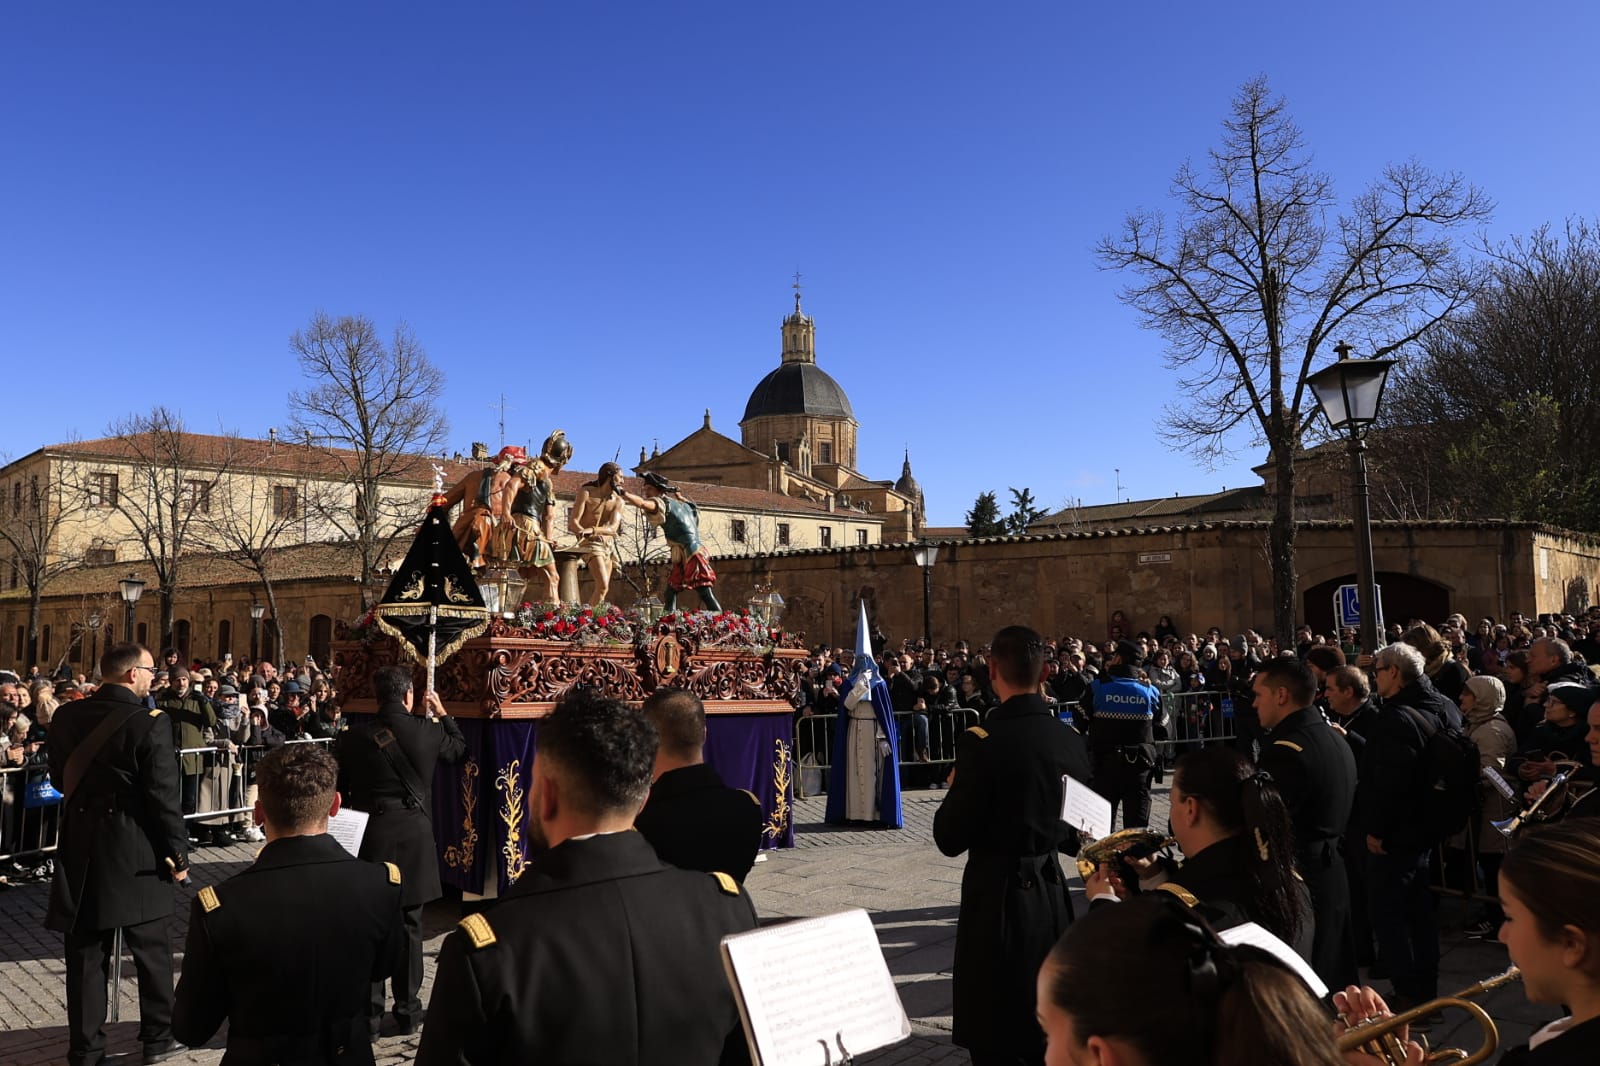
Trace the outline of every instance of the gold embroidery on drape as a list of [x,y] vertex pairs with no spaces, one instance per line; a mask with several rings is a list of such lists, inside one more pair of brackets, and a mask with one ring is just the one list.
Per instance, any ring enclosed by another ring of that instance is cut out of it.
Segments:
[[447,846],[444,857],[447,865],[460,870],[470,870],[474,865],[478,833],[475,823],[475,811],[477,803],[477,782],[479,775],[479,768],[475,759],[469,758],[462,767],[461,796],[464,813],[462,824],[462,836],[459,845]]
[[501,849],[505,862],[506,875],[509,882],[513,884],[519,879],[526,865],[526,861],[521,844],[521,828],[525,812],[524,793],[520,778],[520,760],[513,760],[502,768],[497,777],[497,786],[503,797],[499,814],[505,830],[505,839]]
[[783,836],[788,828],[790,816],[790,791],[792,766],[789,746],[783,739],[775,741],[776,753],[773,782],[774,788],[774,804],[772,813],[764,827],[765,833],[774,843]]

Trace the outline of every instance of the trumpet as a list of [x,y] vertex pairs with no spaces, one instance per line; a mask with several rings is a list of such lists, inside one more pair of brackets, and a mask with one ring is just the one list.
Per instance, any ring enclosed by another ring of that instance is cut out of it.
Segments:
[[1548,783],[1546,790],[1539,797],[1517,814],[1507,819],[1491,821],[1490,825],[1507,838],[1511,838],[1531,823],[1556,817],[1568,799],[1569,783],[1573,773],[1583,765],[1573,760],[1558,760],[1554,763],[1560,770]]
[[1119,831],[1082,845],[1076,860],[1080,877],[1087,880],[1102,863],[1119,863],[1131,851],[1140,856],[1148,855],[1176,844],[1176,839],[1152,830],[1141,828],[1132,828]]
[[1471,1066],[1487,1061],[1499,1048],[1499,1032],[1497,1026],[1485,1010],[1470,999],[1520,979],[1520,971],[1514,966],[1499,974],[1479,982],[1451,996],[1441,997],[1399,1014],[1373,1018],[1353,1026],[1336,1039],[1339,1052],[1361,1050],[1376,1055],[1392,1066],[1403,1066],[1406,1061],[1405,1046],[1399,1036],[1400,1029],[1438,1010],[1449,1007],[1465,1010],[1479,1025],[1482,1035],[1482,1045],[1471,1054],[1460,1048],[1443,1048],[1427,1053],[1425,1063],[1451,1063],[1457,1066]]

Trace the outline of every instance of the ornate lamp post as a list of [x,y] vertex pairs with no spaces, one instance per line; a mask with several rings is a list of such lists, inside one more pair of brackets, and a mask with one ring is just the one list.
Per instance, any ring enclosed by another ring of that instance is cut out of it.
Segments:
[[1372,539],[1370,501],[1365,453],[1367,447],[1365,433],[1376,420],[1389,371],[1395,364],[1394,360],[1349,358],[1350,346],[1342,342],[1335,347],[1339,361],[1308,377],[1307,381],[1332,429],[1348,433],[1353,470],[1362,650],[1371,655],[1379,646],[1377,596]]
[[252,667],[259,661],[260,649],[260,625],[267,607],[254,600],[249,609],[251,623],[250,663]]
[[124,641],[132,642],[135,638],[135,606],[142,594],[146,582],[137,578],[135,574],[131,573],[119,582],[119,587],[124,606]]
[[931,647],[931,575],[939,550],[937,545],[925,541],[918,544],[914,549],[914,558],[917,565],[922,568],[923,573],[924,611],[924,642]]
[[785,601],[781,595],[769,586],[759,588],[746,603],[752,619],[760,625],[770,628],[778,623],[785,606]]

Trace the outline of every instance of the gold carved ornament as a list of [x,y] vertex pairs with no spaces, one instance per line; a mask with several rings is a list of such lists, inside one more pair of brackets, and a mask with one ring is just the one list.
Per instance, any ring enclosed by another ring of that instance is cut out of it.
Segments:
[[781,738],[775,741],[776,754],[773,780],[775,797],[773,810],[764,827],[764,832],[768,838],[775,842],[783,836],[789,826],[790,814],[790,791],[792,780],[792,763],[789,745]]
[[460,588],[454,576],[446,576],[444,580],[444,592],[447,599],[454,603],[472,603],[472,595]]
[[462,824],[462,836],[460,844],[447,847],[444,857],[447,865],[463,871],[470,870],[474,865],[478,832],[475,825],[475,810],[477,803],[476,783],[479,776],[479,768],[475,759],[469,758],[463,765],[462,773],[461,796],[464,812]]
[[521,845],[521,828],[525,812],[524,793],[520,780],[520,760],[514,759],[499,771],[496,782],[497,786],[503,797],[499,814],[505,830],[505,840],[501,848],[505,863],[507,879],[512,885],[519,879],[527,864]]
[[397,598],[403,600],[409,600],[420,599],[424,593],[425,585],[423,574],[419,571],[413,571],[409,581],[400,591]]

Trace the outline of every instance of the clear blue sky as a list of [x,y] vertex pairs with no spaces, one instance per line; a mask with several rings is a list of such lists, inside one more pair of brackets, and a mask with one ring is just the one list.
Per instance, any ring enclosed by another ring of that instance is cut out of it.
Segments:
[[1241,436],[1235,463],[1208,471],[1155,438],[1153,421],[1175,392],[1157,336],[1142,331],[1089,251],[1133,207],[1162,207],[1173,170],[1214,144],[1232,92],[1260,72],[1287,98],[1319,162],[1348,199],[1390,161],[1412,158],[1469,176],[1499,204],[1490,236],[1522,233],[1543,222],[1596,213],[1600,17],[1592,4],[1364,3],[1321,6],[933,2],[417,4],[11,3],[0,7],[0,358],[9,402],[0,423],[0,451],[16,457],[52,441],[99,436],[113,419],[161,403],[180,409],[193,429],[259,434],[285,421],[284,396],[300,379],[285,342],[317,310],[407,322],[445,374],[452,446],[499,439],[491,404],[505,391],[512,442],[566,428],[584,468],[689,434],[710,406],[716,427],[734,437],[751,386],[776,363],[792,272],[802,271],[822,365],[847,388],[862,426],[858,466],[871,477],[896,477],[907,445],[936,524],[957,524],[980,489],[1028,485],[1044,506],[1112,501],[1116,468],[1132,498],[1247,484],[1260,454]]

